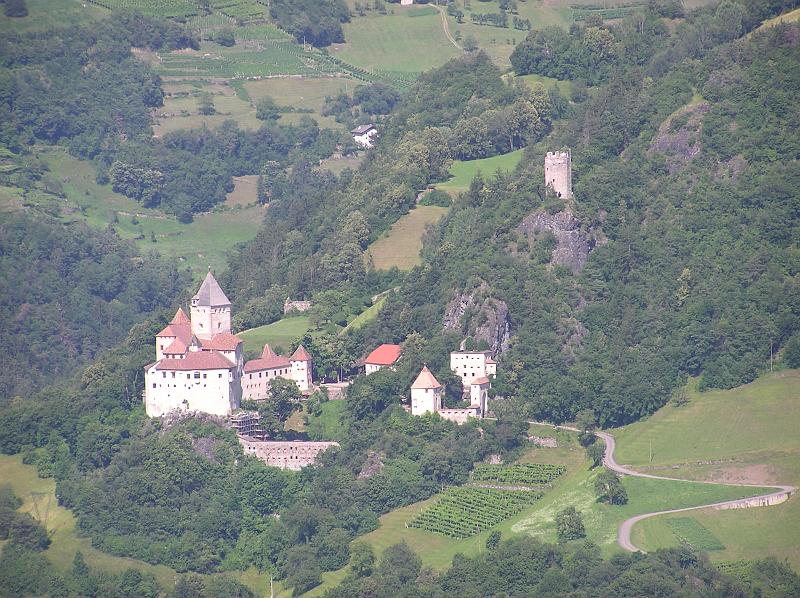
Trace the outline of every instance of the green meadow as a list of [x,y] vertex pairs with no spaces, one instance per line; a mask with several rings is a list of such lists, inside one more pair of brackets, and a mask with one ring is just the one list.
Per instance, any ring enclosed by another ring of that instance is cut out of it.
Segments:
[[[800,486],[800,370],[784,370],[765,375],[750,384],[729,390],[700,393],[689,386],[687,394],[690,403],[680,407],[668,405],[648,419],[631,425],[615,433],[618,438],[618,461],[662,475],[737,483],[769,484],[778,483]],[[800,503],[796,496],[777,506],[734,510],[703,509],[692,513],[693,517],[726,547],[711,553],[712,560],[719,561],[760,558],[771,555],[800,567]],[[674,515],[648,519],[634,527],[632,539],[647,549],[678,545],[679,538],[671,527]],[[652,462],[649,456],[652,442]]]
[[370,245],[366,253],[367,258],[377,270],[388,270],[395,267],[403,271],[408,271],[421,263],[420,254],[422,247],[422,237],[427,226],[436,222],[447,212],[449,208],[434,206],[423,206],[419,205],[403,216],[394,223],[389,231]]
[[312,327],[308,316],[298,315],[300,316],[287,317],[270,324],[250,329],[237,334],[244,342],[246,351],[260,353],[265,344],[269,344],[277,352],[281,349],[288,352],[290,344],[300,339]]
[[522,158],[524,150],[520,149],[509,153],[482,159],[466,161],[455,160],[450,170],[451,178],[435,186],[439,189],[455,194],[468,190],[473,179],[480,173],[485,177],[491,177],[497,170],[512,171]]
[[102,18],[110,14],[109,10],[93,4],[76,0],[26,0],[26,5],[28,9],[28,16],[21,18],[11,18],[4,15],[0,9],[0,37],[6,33],[15,32],[19,33],[46,30],[56,26],[65,26],[81,24]]

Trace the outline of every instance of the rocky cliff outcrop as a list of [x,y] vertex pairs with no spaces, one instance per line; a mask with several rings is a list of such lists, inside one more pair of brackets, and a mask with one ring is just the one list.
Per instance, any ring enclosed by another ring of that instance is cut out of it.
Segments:
[[477,342],[486,341],[493,355],[496,356],[506,351],[509,346],[511,325],[508,307],[505,301],[489,296],[490,287],[484,282],[476,289],[470,292],[456,292],[453,298],[447,306],[443,320],[443,327],[445,331],[451,330],[460,332],[466,336],[470,336]]
[[660,153],[665,156],[669,173],[673,174],[683,169],[701,150],[700,142],[703,116],[709,111],[710,107],[705,101],[695,104],[685,106],[672,115],[662,123],[649,148],[649,154]]
[[537,235],[544,232],[552,232],[557,244],[552,253],[551,264],[563,265],[571,269],[576,274],[583,268],[590,252],[598,243],[598,239],[593,231],[587,231],[582,228],[579,221],[568,208],[552,214],[540,208],[527,216],[518,227],[519,231],[527,236],[530,242],[534,241]]

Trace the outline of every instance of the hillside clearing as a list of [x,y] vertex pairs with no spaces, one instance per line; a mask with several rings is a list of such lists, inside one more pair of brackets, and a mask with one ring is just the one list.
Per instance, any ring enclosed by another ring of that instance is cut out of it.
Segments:
[[96,184],[95,171],[91,163],[74,158],[61,148],[37,146],[36,155],[47,164],[53,177],[61,183],[65,199],[42,193],[31,194],[24,200],[19,189],[16,193],[8,187],[0,196],[5,209],[17,209],[24,204],[34,205],[44,211],[58,216],[65,222],[83,221],[95,228],[103,230],[111,224],[121,237],[133,240],[141,251],[155,251],[179,260],[184,267],[190,267],[197,277],[204,275],[210,265],[216,271],[222,271],[226,265],[225,256],[236,244],[252,239],[258,230],[265,208],[261,206],[227,209],[219,206],[215,211],[195,215],[192,223],[184,224],[158,210],[145,208],[135,201],[113,191],[110,186]]
[[371,260],[375,270],[388,270],[395,267],[403,271],[407,271],[420,264],[420,252],[422,248],[422,239],[426,226],[435,223],[447,212],[449,208],[434,206],[417,206],[394,223],[386,235],[380,238],[370,245],[366,252],[367,260]]
[[468,190],[471,182],[479,172],[484,178],[492,176],[497,170],[508,171],[513,170],[522,158],[524,150],[520,149],[509,153],[477,160],[463,161],[456,160],[450,168],[451,178],[442,183],[437,183],[436,188],[455,194]]
[[72,0],[25,0],[29,16],[21,18],[13,18],[7,17],[0,10],[0,36],[10,32],[23,33],[29,31],[41,31],[50,29],[56,26],[60,27],[87,23],[104,17],[110,14],[108,10],[94,4]]
[[376,318],[381,308],[386,300],[386,296],[383,296],[371,306],[366,309],[357,316],[342,330],[340,334],[343,334],[349,330],[354,330],[359,328],[368,322]]
[[240,206],[245,207],[258,201],[257,187],[259,175],[243,175],[245,176],[233,177],[234,186],[234,190],[226,196],[225,206],[232,207]]
[[245,351],[256,352],[260,353],[265,344],[269,344],[277,353],[281,348],[284,352],[288,351],[291,343],[300,339],[311,327],[309,316],[299,316],[287,317],[270,324],[247,330],[237,334],[244,342]]

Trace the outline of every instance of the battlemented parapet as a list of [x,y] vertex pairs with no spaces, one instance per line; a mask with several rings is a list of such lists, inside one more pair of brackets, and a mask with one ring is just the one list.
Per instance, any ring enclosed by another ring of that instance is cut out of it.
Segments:
[[571,155],[570,150],[562,151],[548,152],[545,157],[544,167],[545,173],[545,185],[551,188],[554,193],[561,198],[570,199],[573,197],[572,188]]

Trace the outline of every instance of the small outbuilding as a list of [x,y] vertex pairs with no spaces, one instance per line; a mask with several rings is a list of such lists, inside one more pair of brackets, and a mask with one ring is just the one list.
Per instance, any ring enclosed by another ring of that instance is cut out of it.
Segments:
[[374,124],[370,124],[360,125],[352,130],[351,129],[351,134],[355,143],[365,148],[372,148],[374,145],[374,140],[378,133],[377,129]]

